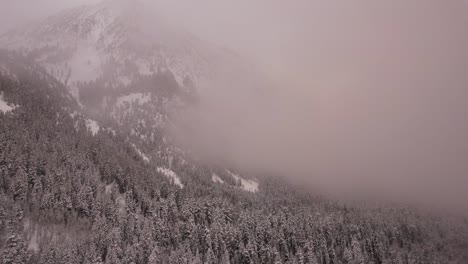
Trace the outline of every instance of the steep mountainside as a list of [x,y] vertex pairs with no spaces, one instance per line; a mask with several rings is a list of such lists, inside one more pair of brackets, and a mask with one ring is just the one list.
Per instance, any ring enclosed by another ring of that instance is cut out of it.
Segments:
[[162,20],[155,20],[154,14],[145,11],[145,6],[132,1],[106,1],[101,4],[94,6],[87,6],[65,11],[40,23],[12,31],[3,36],[0,41],[1,46],[8,49],[19,50],[41,64],[45,66],[49,73],[65,84],[74,85],[78,82],[94,81],[102,77],[106,78],[106,84],[112,87],[128,85],[137,75],[150,75],[159,71],[170,71],[180,86],[184,85],[184,80],[197,83],[212,76],[216,71],[240,63],[240,60],[233,55],[200,40],[185,31],[173,28]]
[[[173,166],[182,177],[182,181],[177,181],[174,171],[157,165],[165,162],[152,160],[127,141],[125,134],[96,124],[85,116],[76,112],[81,107],[59,81],[28,59],[9,53],[0,52],[0,91],[2,103],[7,106],[0,114],[0,263],[246,263],[467,263],[466,220],[448,216],[436,216],[411,209],[387,207],[363,208],[315,198],[274,178],[263,178],[259,192],[253,193],[229,186],[225,174],[238,178],[233,172],[220,170],[214,175],[211,169],[178,161]],[[258,187],[249,180],[241,180],[241,185],[248,190],[254,190]],[[148,100],[145,94],[131,96],[134,102]]]
[[459,217],[421,212],[411,208],[381,206],[371,208],[328,200],[292,186],[279,178],[246,175],[238,169],[209,166],[194,159],[174,143],[170,133],[174,114],[197,102],[197,88],[217,75],[242,74],[249,80],[249,69],[235,56],[212,47],[190,35],[172,28],[163,21],[147,26],[145,10],[128,0],[113,0],[97,5],[65,11],[38,24],[8,33],[0,38],[0,61],[0,264],[19,263],[253,263],[467,263],[468,255],[467,220]]
[[[196,99],[196,87],[228,69],[246,69],[237,57],[203,42],[186,32],[173,28],[163,21],[155,20],[153,14],[148,14],[143,6],[130,1],[107,1],[94,6],[87,6],[65,11],[47,19],[41,23],[12,31],[0,38],[0,46],[20,53],[45,68],[48,73],[70,90],[80,105],[73,113],[87,116],[86,124],[92,129],[94,135],[98,134],[102,125],[125,136],[124,138],[147,163],[160,165],[160,171],[165,171],[168,176],[180,181],[173,167],[179,162],[197,165],[189,161],[183,150],[174,146],[169,135],[164,132],[172,126],[171,117]],[[230,178],[225,182],[241,186],[243,178],[235,178],[225,169],[212,169],[212,174],[218,173],[219,177]]]

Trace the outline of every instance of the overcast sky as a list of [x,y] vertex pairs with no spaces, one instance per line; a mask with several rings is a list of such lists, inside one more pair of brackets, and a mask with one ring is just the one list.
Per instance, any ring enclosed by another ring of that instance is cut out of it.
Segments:
[[4,32],[15,26],[23,23],[37,20],[63,9],[81,5],[99,2],[99,0],[0,0],[0,32]]
[[[468,70],[468,0],[398,0],[386,1],[364,0],[347,1],[311,0],[156,0],[150,2],[154,9],[168,20],[184,27],[206,40],[228,46],[251,60],[282,88],[267,102],[241,94],[224,93],[213,96],[213,102],[200,111],[205,128],[199,127],[201,138],[193,138],[197,142],[203,142],[208,152],[219,149],[220,145],[209,144],[216,137],[227,141],[226,154],[238,163],[255,168],[267,168],[288,175],[299,175],[313,183],[328,186],[330,190],[367,188],[379,192],[388,191],[395,196],[415,196],[430,201],[447,201],[453,204],[468,200]],[[0,31],[64,8],[96,1],[90,0],[0,0]],[[225,122],[238,118],[243,122]]]
[[[427,51],[438,44],[463,46],[467,41],[466,25],[468,21],[468,1],[463,0],[443,1],[432,0],[388,1],[380,3],[370,0],[340,1],[308,0],[295,0],[286,2],[281,0],[176,0],[134,0],[150,3],[154,9],[171,21],[179,24],[205,39],[224,45],[254,59],[263,66],[267,66],[277,74],[298,75],[293,77],[299,82],[303,81],[302,75],[310,76],[310,67],[317,68],[318,61],[322,70],[334,63],[344,67],[343,62],[353,61],[352,56],[358,56],[364,51],[378,56],[381,51],[391,58],[391,52],[402,52],[402,49],[416,49],[421,44],[428,43]],[[26,21],[33,21],[62,9],[80,5],[101,2],[97,0],[0,0],[0,33]],[[322,65],[324,55],[328,65]]]

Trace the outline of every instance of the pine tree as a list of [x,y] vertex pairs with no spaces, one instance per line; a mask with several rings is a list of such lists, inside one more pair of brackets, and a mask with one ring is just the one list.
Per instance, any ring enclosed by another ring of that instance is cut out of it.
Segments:
[[13,196],[15,200],[23,202],[25,201],[27,197],[28,187],[28,179],[26,171],[23,167],[22,165],[18,170],[15,175],[15,182],[13,190]]
[[151,253],[148,259],[148,264],[161,264],[163,263],[161,257],[161,253],[158,246],[156,245],[154,245]]
[[31,195],[31,203],[34,209],[39,209],[42,202],[41,203],[42,191],[42,182],[40,178],[34,182],[34,184]]
[[274,254],[274,264],[282,264],[283,262],[281,258],[281,256],[279,252],[277,251],[275,251]]
[[297,253],[297,263],[299,264],[303,264],[305,263],[305,259],[301,249],[299,249]]
[[206,254],[205,261],[204,263],[207,264],[214,264],[218,263],[218,262],[215,257],[213,251],[211,247],[210,247],[207,252]]
[[353,255],[351,250],[347,247],[345,247],[343,254],[343,263],[346,264],[350,264],[354,262],[352,262],[353,260]]
[[318,264],[317,258],[314,252],[314,250],[313,246],[311,242],[307,242],[306,244],[305,259],[306,263],[311,264]]
[[353,261],[350,263],[357,264],[363,264],[364,262],[364,255],[363,257],[361,246],[359,242],[356,238],[353,238],[351,244],[351,249],[353,257]]
[[228,264],[232,263],[230,261],[229,251],[228,253],[227,249],[224,249],[222,252],[220,264]]
[[122,263],[122,262],[120,257],[122,253],[122,251],[119,245],[112,243],[107,250],[106,259],[105,263],[108,264],[118,264]]
[[29,258],[29,256],[26,247],[22,238],[18,233],[19,232],[12,232],[7,239],[2,255],[2,263],[15,264],[20,264],[27,263]]

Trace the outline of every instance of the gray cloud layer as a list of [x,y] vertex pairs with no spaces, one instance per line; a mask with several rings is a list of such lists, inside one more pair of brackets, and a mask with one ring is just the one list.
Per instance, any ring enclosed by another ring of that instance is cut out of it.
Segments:
[[79,5],[96,3],[100,0],[0,0],[0,33],[3,33],[19,25],[32,22],[45,17],[66,8],[74,7]]
[[[213,29],[215,35],[251,56],[280,87],[266,96],[248,93],[209,91],[196,124],[202,128],[191,135],[201,148],[216,157],[224,155],[245,166],[279,172],[288,177],[299,179],[333,194],[365,194],[408,199],[442,205],[463,205],[468,199],[468,85],[468,3],[461,1],[390,1],[385,3],[372,1],[257,1],[230,3],[222,2],[215,6],[213,21],[225,21],[229,30],[222,27]],[[191,21],[196,24],[198,11],[193,11]]]

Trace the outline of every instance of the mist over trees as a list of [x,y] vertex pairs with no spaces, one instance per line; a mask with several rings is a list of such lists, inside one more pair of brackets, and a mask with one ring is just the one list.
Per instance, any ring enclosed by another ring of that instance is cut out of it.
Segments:
[[[468,5],[460,2],[443,3],[432,0],[377,2],[366,0],[340,4],[324,1],[239,0],[235,1],[89,0],[25,2],[0,3],[0,44],[0,264],[22,263],[223,264],[403,264],[468,263],[467,175],[468,159],[467,56],[468,39],[463,25],[468,23]],[[92,2],[96,4],[62,11],[39,22],[1,33],[26,20],[25,16],[39,17],[66,7]]]
[[[20,65],[16,72],[17,80],[1,75],[0,87],[7,101],[20,106],[11,112],[0,113],[0,253],[2,263],[430,263],[463,262],[466,258],[466,243],[459,228],[466,228],[466,223],[453,224],[446,219],[404,208],[362,208],[313,196],[288,185],[280,178],[262,177],[260,193],[252,194],[232,187],[237,183],[219,185],[211,180],[210,170],[175,161],[171,168],[181,176],[185,187],[182,189],[155,171],[158,164],[148,164],[123,140],[120,132],[116,134],[102,129],[94,136],[84,123],[83,117],[70,115],[77,106],[63,86],[43,71],[33,71]],[[17,66],[23,59],[14,56]]]

